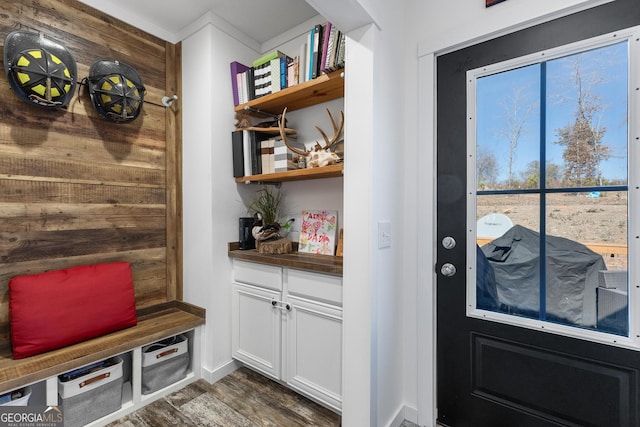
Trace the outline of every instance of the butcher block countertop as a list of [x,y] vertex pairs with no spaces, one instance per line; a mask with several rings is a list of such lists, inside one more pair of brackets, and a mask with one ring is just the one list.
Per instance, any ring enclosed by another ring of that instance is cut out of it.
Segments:
[[[247,250],[239,250],[239,242],[230,242],[228,245],[228,255],[233,258],[246,261],[292,268],[333,275],[342,276],[343,270],[343,258],[338,256],[320,255],[294,252],[287,254],[260,254],[255,249]],[[298,246],[294,244],[294,251]]]

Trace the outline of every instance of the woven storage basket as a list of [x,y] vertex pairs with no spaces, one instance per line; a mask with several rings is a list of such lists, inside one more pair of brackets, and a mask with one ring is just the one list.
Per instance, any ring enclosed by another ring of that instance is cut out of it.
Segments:
[[166,387],[186,377],[188,371],[190,359],[187,336],[183,335],[179,335],[144,347],[142,349],[142,394],[149,394]]
[[120,409],[122,404],[123,367],[123,360],[119,357],[114,357],[103,361],[104,366],[96,368],[85,374],[75,377],[74,373],[81,370],[74,371],[58,376],[58,384],[59,402],[63,409],[64,423],[65,427],[83,426]]
[[[11,392],[3,394],[1,401],[0,406],[27,406],[32,392],[30,385],[19,389],[15,390]],[[22,396],[16,398],[15,396]]]

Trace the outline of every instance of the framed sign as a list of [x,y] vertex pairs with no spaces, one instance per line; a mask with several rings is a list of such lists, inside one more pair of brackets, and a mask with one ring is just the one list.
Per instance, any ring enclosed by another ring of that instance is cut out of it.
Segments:
[[328,255],[334,255],[335,251],[335,245],[337,221],[337,211],[314,211],[302,210],[302,221],[300,234],[298,251],[315,254]]

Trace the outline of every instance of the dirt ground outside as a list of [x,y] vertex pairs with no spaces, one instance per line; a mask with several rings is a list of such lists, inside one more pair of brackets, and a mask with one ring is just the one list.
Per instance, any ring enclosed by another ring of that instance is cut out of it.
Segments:
[[[570,239],[586,245],[602,254],[609,269],[627,269],[627,227],[628,209],[626,192],[601,192],[599,197],[590,197],[587,193],[553,194],[547,195],[546,227],[547,234]],[[519,194],[517,195],[489,195],[479,196],[477,200],[477,218],[493,213],[499,213],[508,216],[514,224],[518,224],[538,232],[540,231],[539,218],[539,195],[531,194]],[[605,245],[620,246],[620,253],[602,252],[598,249]]]

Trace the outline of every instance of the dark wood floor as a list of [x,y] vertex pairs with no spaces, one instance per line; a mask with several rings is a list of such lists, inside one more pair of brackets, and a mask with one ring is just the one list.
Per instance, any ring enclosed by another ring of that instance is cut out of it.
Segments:
[[129,415],[109,424],[109,427],[155,427],[178,426],[182,427],[199,426],[242,426],[251,427],[260,426],[283,427],[306,426],[340,426],[340,416],[277,383],[266,378],[246,368],[240,368],[212,385],[201,379],[164,398],[158,400]]

